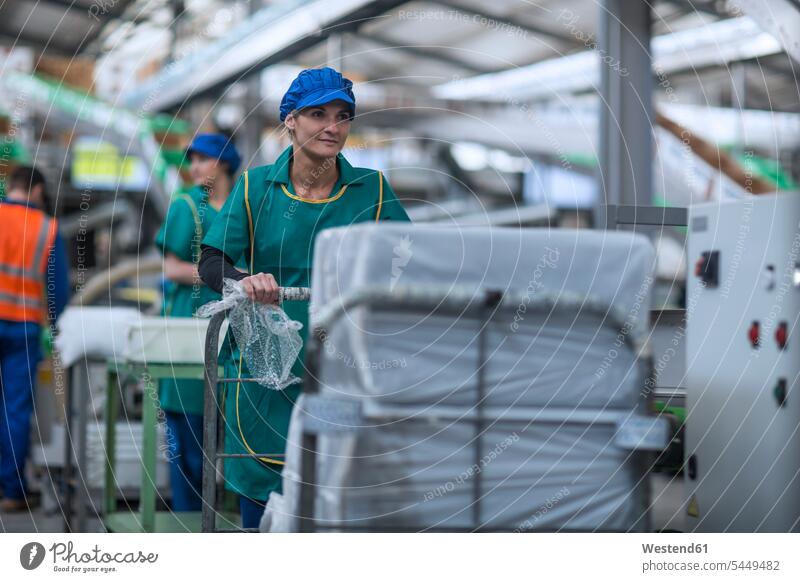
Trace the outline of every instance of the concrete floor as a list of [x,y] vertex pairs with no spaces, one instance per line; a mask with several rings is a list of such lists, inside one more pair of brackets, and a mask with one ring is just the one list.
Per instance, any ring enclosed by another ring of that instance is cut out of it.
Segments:
[[[654,473],[651,479],[651,522],[654,531],[673,530],[684,531],[684,488],[683,477],[660,473]],[[57,506],[49,502],[42,505],[50,505],[50,509],[38,508],[31,512],[13,513],[0,513],[0,532],[31,533],[59,533],[64,531],[64,518]],[[92,532],[102,532],[102,526],[97,518],[89,518],[87,522],[87,531]]]
[[[0,533],[58,533],[65,532],[65,517],[55,497],[45,495],[35,501],[34,509],[29,511],[9,513],[0,511]],[[85,533],[95,533],[104,531],[100,522],[96,515],[97,510],[101,507],[98,499],[95,504],[95,512],[89,507],[87,513],[93,517],[87,517],[86,522]]]
[[[0,533],[59,533],[64,532],[64,519],[62,515],[57,513],[46,513],[40,509],[36,509],[32,512],[8,513],[0,513]],[[102,531],[99,520],[97,518],[89,520],[89,532],[98,532]]]

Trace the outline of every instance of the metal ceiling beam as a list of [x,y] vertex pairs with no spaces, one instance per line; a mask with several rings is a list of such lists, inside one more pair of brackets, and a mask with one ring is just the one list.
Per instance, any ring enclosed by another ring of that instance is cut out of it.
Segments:
[[386,47],[404,52],[421,58],[435,60],[478,74],[490,73],[496,69],[482,68],[459,59],[455,58],[443,53],[430,50],[431,47],[408,45],[393,41],[379,35],[360,32],[357,37]]
[[562,159],[565,166],[570,166],[568,159],[572,154],[593,155],[597,152],[597,108],[591,105],[582,107],[554,106],[476,108],[463,112],[455,112],[442,108],[425,117],[409,120],[407,113],[400,112],[404,117],[404,122],[394,124],[410,129],[412,133],[448,143],[464,141],[481,143],[486,146],[502,149],[516,155],[555,155]]
[[685,12],[681,5],[673,0],[662,0],[661,4],[670,8],[666,14],[660,13],[664,10],[658,7],[659,12],[657,12],[657,8],[658,4],[654,5],[653,11],[654,17],[654,27],[657,25],[662,24],[666,25],[665,29],[669,30],[671,23],[685,16]]
[[[86,6],[74,3],[70,0],[39,0],[39,4],[53,7],[62,8],[71,15],[83,12],[89,25],[83,38],[76,43],[68,45],[56,40],[58,35],[54,34],[52,39],[44,39],[23,31],[16,31],[12,33],[8,31],[0,31],[0,38],[23,42],[43,51],[54,52],[64,56],[76,56],[92,43],[99,35],[107,23],[120,16],[127,6],[131,4],[133,0],[118,0],[104,12],[99,11],[95,18],[91,16],[90,10],[93,6],[100,7],[100,4],[94,4],[90,6]],[[4,11],[0,8],[0,17]]]
[[725,17],[716,10],[713,3],[707,3],[696,0],[665,0],[670,4],[684,10],[688,13],[701,12],[719,18]]
[[44,39],[24,31],[20,31],[13,33],[6,31],[0,31],[0,38],[4,39],[12,44],[16,43],[33,47],[46,52],[54,52],[64,56],[74,56],[76,47],[67,45],[51,39]]
[[[3,38],[19,39],[42,50],[53,51],[68,56],[75,56],[96,39],[106,24],[111,20],[120,16],[127,6],[131,4],[133,0],[118,0],[108,4],[107,9],[104,4],[95,3],[89,6],[78,4],[71,0],[38,0],[37,5],[42,5],[63,10],[73,16],[83,12],[88,25],[84,38],[74,44],[68,45],[52,39],[43,39],[22,31],[15,31],[11,33],[7,30],[0,33]],[[92,8],[97,9],[97,13],[93,16]],[[4,10],[0,8],[0,16]]]
[[466,215],[452,216],[431,220],[430,223],[465,227],[490,226],[509,226],[520,227],[549,224],[555,217],[558,211],[551,204],[533,205],[525,205],[481,212]]
[[510,27],[516,27],[535,35],[546,36],[563,42],[573,47],[585,47],[584,43],[577,39],[569,35],[553,30],[518,21],[514,19],[486,12],[470,7],[464,6],[455,2],[447,0],[433,0],[433,3],[455,10],[464,14],[473,14],[488,20],[492,20]]
[[222,91],[228,86],[271,65],[288,59],[327,39],[329,35],[356,30],[364,24],[406,2],[406,0],[342,0],[332,4],[328,0],[295,1],[269,6],[230,31],[225,37],[172,64],[159,74],[123,97],[126,105],[133,107],[147,105],[149,112],[179,108],[191,100],[200,96]]
[[733,0],[733,5],[741,10],[757,22],[762,29],[770,33],[779,41],[786,51],[796,62],[800,64],[800,0]]
[[17,35],[13,35],[4,31],[0,31],[0,43],[2,43],[19,48],[24,47],[28,47],[39,50],[43,50],[45,48],[45,44],[39,40],[34,40],[30,38],[26,40],[21,38]]
[[781,63],[786,62],[787,56],[782,54],[780,55],[775,55],[776,58],[764,58],[758,60],[758,66],[765,69],[770,72],[776,74],[786,77],[793,82],[797,82],[797,75],[800,71],[800,67],[795,67],[789,59],[789,66],[787,67],[782,66]]
[[[566,159],[571,155],[597,156],[601,148],[598,139],[599,99],[537,105],[522,105],[491,108],[470,106],[462,112],[448,111],[444,104],[437,108],[435,104],[430,104],[427,111],[436,113],[409,118],[413,111],[402,109],[393,113],[404,117],[402,123],[388,119],[383,125],[387,127],[406,127],[416,134],[449,141],[472,141],[526,156],[545,155]],[[768,156],[776,157],[782,152],[800,149],[800,114],[750,109],[743,110],[730,108],[661,103],[656,107],[664,115],[690,130],[699,137],[719,145],[742,143],[762,151]]]
[[82,5],[77,3],[73,0],[38,0],[38,5],[47,5],[58,8],[61,8],[72,11],[79,11],[88,14],[90,6]]
[[125,11],[133,2],[133,0],[117,0],[104,12],[97,15],[101,17],[101,22],[92,28],[80,43],[77,52],[85,51],[100,35],[107,24],[111,21],[121,17]]
[[[614,69],[620,75],[631,74],[613,56],[601,51],[583,51],[574,54],[547,60],[514,69],[449,82],[433,87],[434,96],[448,99],[508,101],[511,97],[522,100],[553,97],[557,93],[585,91],[595,89],[600,85],[600,70]],[[659,75],[720,65],[780,53],[782,48],[779,42],[768,33],[763,32],[755,22],[746,16],[655,37],[652,43],[654,72]]]

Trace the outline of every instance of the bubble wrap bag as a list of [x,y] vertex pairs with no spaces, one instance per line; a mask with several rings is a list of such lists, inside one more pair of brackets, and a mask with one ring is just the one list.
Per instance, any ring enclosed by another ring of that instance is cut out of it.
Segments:
[[264,387],[281,390],[302,380],[290,373],[302,347],[302,340],[299,333],[302,324],[289,318],[282,308],[276,306],[256,303],[249,299],[241,283],[232,279],[225,279],[223,285],[223,298],[219,301],[208,303],[197,310],[200,317],[209,317],[219,312],[228,310],[229,327],[232,332],[252,378]]

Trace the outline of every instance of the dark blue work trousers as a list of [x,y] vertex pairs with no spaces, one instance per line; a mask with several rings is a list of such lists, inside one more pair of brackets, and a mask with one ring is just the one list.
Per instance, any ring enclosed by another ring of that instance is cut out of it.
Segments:
[[24,499],[27,488],[24,475],[24,469],[30,447],[30,435],[37,367],[41,358],[40,337],[40,328],[37,324],[15,322],[0,320],[0,488],[7,499]]

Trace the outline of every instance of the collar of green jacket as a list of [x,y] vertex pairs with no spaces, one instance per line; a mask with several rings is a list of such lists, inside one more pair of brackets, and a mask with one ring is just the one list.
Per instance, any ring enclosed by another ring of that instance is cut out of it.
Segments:
[[[282,184],[289,185],[290,181],[289,174],[291,162],[293,154],[293,148],[290,144],[281,154],[271,166],[266,178],[267,181]],[[366,177],[364,172],[360,172],[351,165],[340,152],[336,157],[336,161],[339,171],[338,185],[346,185],[349,187],[361,185]]]

